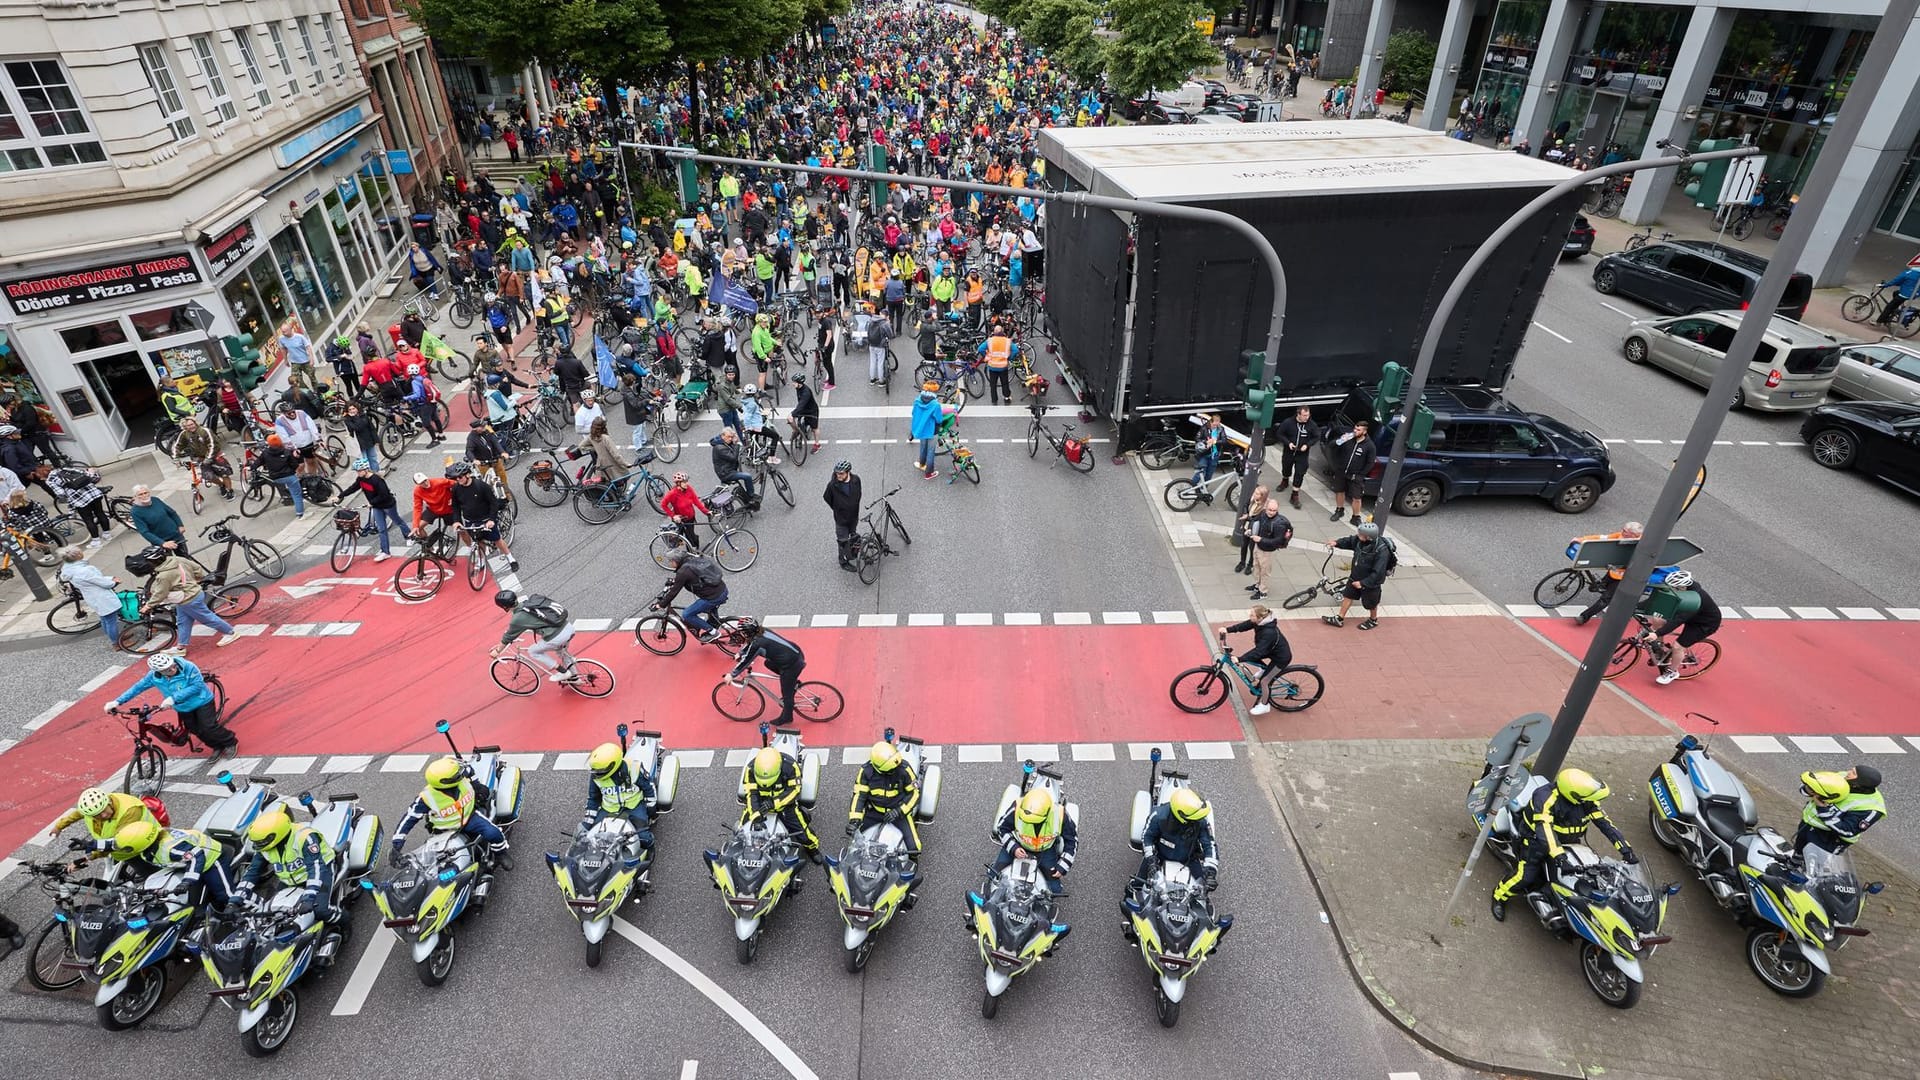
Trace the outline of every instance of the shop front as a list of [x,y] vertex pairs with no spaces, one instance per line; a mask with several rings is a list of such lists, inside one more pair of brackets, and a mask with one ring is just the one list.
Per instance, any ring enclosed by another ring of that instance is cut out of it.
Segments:
[[1597,3],[1587,8],[1577,34],[1554,112],[1550,137],[1562,140],[1572,152],[1594,147],[1596,163],[1636,157],[1642,150],[1688,24],[1691,8],[1644,4]]
[[1526,91],[1529,75],[1535,66],[1536,56],[1549,8],[1547,0],[1501,0],[1495,9],[1487,45],[1481,58],[1471,106],[1482,119],[1483,129],[1496,138],[1502,137],[1512,125]]

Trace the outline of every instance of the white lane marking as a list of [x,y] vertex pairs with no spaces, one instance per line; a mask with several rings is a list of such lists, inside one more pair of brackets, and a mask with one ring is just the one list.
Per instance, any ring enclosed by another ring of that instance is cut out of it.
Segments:
[[335,773],[357,773],[364,772],[371,764],[374,759],[370,756],[335,756],[327,759],[321,768],[321,772],[330,774]]
[[362,624],[356,621],[349,622],[332,622],[321,625],[317,632],[317,636],[346,636],[357,632]]
[[1139,625],[1142,620],[1139,612],[1101,612],[1101,620],[1104,624],[1113,625]]
[[1041,624],[1042,619],[1040,613],[1020,612],[1003,613],[1002,620],[1004,625],[1013,626],[1036,626]]
[[354,968],[342,993],[330,1013],[335,1016],[357,1015],[363,1006],[385,963],[399,939],[391,929],[381,926],[375,928]]
[[1227,742],[1186,742],[1185,747],[1185,755],[1188,760],[1229,760],[1234,757],[1233,746]]
[[1109,743],[1095,743],[1091,744],[1071,744],[1069,750],[1074,761],[1115,761],[1115,753],[1113,745]]
[[613,621],[607,618],[587,618],[574,620],[576,631],[585,631],[589,632],[606,631],[612,629]]
[[846,765],[855,765],[862,764],[865,757],[870,751],[867,747],[850,746],[843,748],[841,764]]
[[1531,324],[1564,343],[1571,344],[1573,340],[1534,320]]
[[1776,737],[1765,735],[1731,735],[1730,739],[1738,748],[1748,753],[1784,753],[1788,750]]
[[1543,618],[1550,617],[1554,614],[1541,606],[1529,604],[1508,604],[1508,610],[1513,616],[1521,618]]
[[731,749],[727,751],[725,762],[728,768],[740,768],[745,766],[758,750],[751,748]]
[[381,772],[409,772],[423,769],[430,755],[395,755],[389,757],[381,766]]
[[955,626],[985,626],[993,624],[993,615],[989,613],[957,613],[955,617]]
[[217,798],[226,796],[230,793],[224,785],[206,784],[170,783],[166,784],[166,791],[169,796],[177,794],[186,794]]
[[1183,624],[1189,621],[1188,613],[1184,611],[1165,611],[1157,610],[1152,612],[1153,621],[1157,624]]
[[1892,618],[1903,621],[1920,621],[1920,608],[1897,607],[1888,609],[1888,613]]
[[1851,736],[1846,738],[1860,753],[1877,754],[1905,754],[1905,750],[1894,738],[1883,736]]
[[846,627],[848,623],[848,616],[844,614],[815,614],[810,625],[816,628],[829,627]]
[[1037,762],[1055,762],[1059,760],[1059,747],[1055,744],[1016,744],[1013,749],[1015,758],[1019,760],[1033,760]]
[[1913,746],[1916,751],[1920,751],[1920,736],[1908,736],[1904,737],[1906,742]]
[[1741,440],[1740,445],[1745,446],[1767,446],[1772,444],[1768,441]]
[[1600,306],[1604,307],[1630,319],[1636,319],[1639,317],[1631,312],[1604,301],[1600,301]]
[[1776,620],[1789,618],[1788,612],[1780,608],[1764,606],[1757,607],[1753,606],[1745,606],[1743,610],[1748,618],[1757,619],[1767,619]]
[[998,744],[988,745],[961,745],[956,748],[956,760],[961,763],[998,763],[1002,761],[1002,746]]
[[1662,445],[1665,440],[1655,439],[1634,439],[1633,442],[1637,445]]
[[1808,607],[1796,607],[1789,609],[1799,618],[1807,620],[1833,620],[1839,617],[1831,610],[1825,607],[1812,606]]
[[311,770],[316,758],[311,756],[288,756],[275,758],[267,767],[267,773],[277,777],[283,775],[301,775]]
[[1869,607],[1838,607],[1838,611],[1841,616],[1847,619],[1866,621],[1884,621],[1887,617],[1877,609]]
[[1092,625],[1092,615],[1087,612],[1056,612],[1053,616],[1054,625]]
[[272,632],[272,636],[297,637],[314,636],[318,624],[304,623],[292,623],[278,626]]
[[17,740],[9,739],[0,739],[0,755],[13,746],[17,744]]
[[23,729],[27,731],[37,730],[51,720],[73,706],[76,702],[68,701],[60,701],[55,703],[23,725]]
[[1739,610],[1730,606],[1722,608],[1723,619],[1740,619],[1744,617]]
[[0,859],[0,880],[4,880],[8,876],[21,865],[21,861],[17,859],[9,857],[10,858]]
[[540,768],[544,758],[544,754],[536,753],[502,753],[499,758],[503,763],[512,765],[524,771],[536,771]]
[[1783,447],[1796,447],[1804,444],[1798,441],[1774,441],[1772,445]]
[[1837,739],[1827,736],[1788,736],[1800,751],[1811,753],[1845,753],[1846,749]]
[[714,750],[679,750],[673,752],[673,756],[679,760],[682,768],[706,768],[712,765],[715,755]]
[[683,1062],[679,1080],[697,1080],[697,1075],[699,1062],[695,1059],[688,1059]]
[[261,758],[234,758],[226,761],[224,767],[233,777],[243,777],[248,775],[258,768]]
[[77,689],[84,695],[98,689],[124,670],[124,666],[116,665],[105,670],[80,685]]
[[259,623],[234,624],[234,632],[237,637],[252,637],[265,635],[271,629],[267,624]]
[[[615,916],[612,921],[613,929],[661,963],[723,1011],[764,1049],[796,1080],[819,1080],[817,1076],[796,1053],[755,1015],[704,973],[673,951],[623,918]],[[692,1074],[683,1069],[683,1080]]]
[[1627,443],[1628,440],[1621,438],[1607,438],[1602,440],[1604,444],[1611,445],[1619,445]]
[[865,440],[857,439],[834,439],[835,445],[863,444]]
[[779,616],[766,616],[760,620],[763,625],[773,628],[799,628],[802,624],[801,616],[793,616],[781,615]]
[[584,771],[588,766],[587,762],[589,754],[581,752],[565,753],[556,755],[554,762],[551,768],[560,771]]
[[862,627],[892,627],[898,625],[898,614],[888,614],[864,613],[858,616],[858,625]]
[[[1388,1073],[1388,1080],[1420,1080],[1418,1072],[1402,1071],[1397,1071]],[[1324,923],[1326,920],[1326,915],[1322,911],[1321,916]]]
[[911,627],[916,626],[943,626],[945,617],[944,613],[910,613],[907,617],[907,625]]
[[897,444],[900,440],[888,438],[890,439],[877,439],[867,440],[868,444],[875,445],[888,445]]
[[1001,438],[977,438],[969,441],[984,444],[1005,444],[1008,440]]
[[630,617],[622,620],[619,624],[619,629],[623,631],[632,632],[638,625],[638,617]]

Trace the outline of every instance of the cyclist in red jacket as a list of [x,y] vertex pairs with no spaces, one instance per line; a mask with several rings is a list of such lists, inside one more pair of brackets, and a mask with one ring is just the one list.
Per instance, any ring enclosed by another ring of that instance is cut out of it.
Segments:
[[690,484],[686,472],[677,472],[673,475],[670,488],[661,501],[661,509],[676,526],[692,548],[697,551],[700,547],[694,528],[696,512],[711,516],[711,511]]
[[415,486],[413,494],[413,534],[420,535],[425,523],[452,522],[456,519],[452,494],[457,482],[443,477],[430,477],[421,471],[414,475]]

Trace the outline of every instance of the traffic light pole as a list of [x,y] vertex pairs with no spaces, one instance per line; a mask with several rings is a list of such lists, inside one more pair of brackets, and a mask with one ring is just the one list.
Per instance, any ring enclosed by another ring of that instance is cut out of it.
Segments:
[[1741,381],[1804,252],[1819,211],[1828,198],[1864,125],[1864,116],[1877,91],[1885,85],[1904,34],[1895,29],[1910,26],[1920,9],[1920,0],[1891,0],[1880,25],[1887,31],[1875,34],[1827,139],[1801,191],[1796,214],[1790,219],[1746,308],[1733,341],[1725,351],[1686,439],[1676,458],[1612,602],[1608,605],[1542,748],[1534,770],[1536,775],[1554,775],[1560,768],[1598,688],[1613,649],[1622,638],[1636,605],[1676,524],[1704,478],[1702,470]]
[[[1273,379],[1285,318],[1287,291],[1285,272],[1275,247],[1255,226],[1233,215],[1207,208],[1096,195],[1088,192],[1059,192],[950,179],[704,154],[687,147],[621,142],[622,147],[662,151],[670,157],[723,166],[750,167],[846,178],[868,182],[930,187],[1059,203],[1078,208],[1095,208],[1209,224],[1228,229],[1246,239],[1265,262],[1273,286],[1273,299],[1258,388],[1266,393],[1269,411],[1274,392]],[[1265,424],[1252,423],[1240,512],[1247,513],[1254,477],[1258,476],[1264,451]]]

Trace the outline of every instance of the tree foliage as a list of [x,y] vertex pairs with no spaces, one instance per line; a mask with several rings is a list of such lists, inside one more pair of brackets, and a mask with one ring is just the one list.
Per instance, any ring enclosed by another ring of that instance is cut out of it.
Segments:
[[1437,56],[1437,44],[1419,30],[1404,29],[1391,34],[1385,47],[1381,73],[1381,86],[1391,92],[1404,94],[1418,89],[1423,90],[1430,80]]
[[1110,87],[1119,96],[1134,97],[1156,88],[1174,88],[1197,69],[1203,69],[1219,60],[1219,54],[1193,23],[1203,8],[1197,3],[1160,0],[1112,0],[1108,7],[1120,36],[1105,49]]

